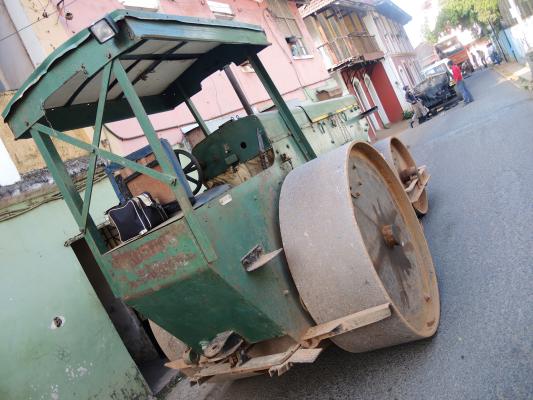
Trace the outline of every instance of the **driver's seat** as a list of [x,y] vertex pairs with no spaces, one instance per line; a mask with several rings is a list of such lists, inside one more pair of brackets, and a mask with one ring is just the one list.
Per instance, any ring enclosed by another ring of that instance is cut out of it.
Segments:
[[[110,163],[105,167],[105,171],[120,202],[122,203],[144,192],[148,192],[166,208],[171,209],[173,213],[180,210],[174,194],[168,185],[151,177],[132,170],[115,163]],[[165,139],[161,139],[161,143],[164,150],[172,164],[180,183],[184,188],[191,202],[196,209],[218,195],[223,193],[229,189],[229,185],[222,185],[203,192],[195,197],[180,163],[176,155],[169,142]],[[152,151],[150,144],[126,156],[126,158],[154,169],[161,171],[161,168]]]

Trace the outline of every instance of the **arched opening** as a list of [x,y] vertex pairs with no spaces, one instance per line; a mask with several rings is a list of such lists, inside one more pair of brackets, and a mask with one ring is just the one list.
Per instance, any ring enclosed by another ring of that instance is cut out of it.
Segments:
[[364,79],[364,81],[368,89],[372,99],[375,105],[378,106],[378,111],[377,111],[383,123],[383,124],[387,125],[391,122],[390,121],[384,110],[384,108],[379,97],[375,88],[369,76],[365,74]]
[[[361,83],[358,79],[354,77],[352,81],[352,84],[359,102],[367,110],[373,107],[372,106],[369,101],[363,88]],[[369,119],[370,123],[373,130],[375,132],[380,129],[381,129],[377,119],[375,113],[371,113]]]

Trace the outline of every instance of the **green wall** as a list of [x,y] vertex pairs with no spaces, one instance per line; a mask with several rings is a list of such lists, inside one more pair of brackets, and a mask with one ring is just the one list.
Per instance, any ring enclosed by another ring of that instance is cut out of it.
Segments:
[[[77,233],[77,228],[65,203],[61,200],[48,203],[20,216],[0,223],[0,361],[0,400],[37,399],[145,399],[150,395],[146,385],[124,346],[94,292],[72,250],[64,245],[65,240]],[[93,215],[98,223],[102,221],[103,211],[115,203],[116,199],[106,180],[95,185]],[[57,316],[64,317],[65,322],[60,328],[52,329],[52,319]]]

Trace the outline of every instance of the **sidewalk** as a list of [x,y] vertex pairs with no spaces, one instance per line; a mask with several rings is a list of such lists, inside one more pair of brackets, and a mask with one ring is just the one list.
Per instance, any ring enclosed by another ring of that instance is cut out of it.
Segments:
[[531,72],[529,67],[518,63],[510,62],[508,63],[503,63],[494,67],[495,70],[507,79],[512,81],[520,87],[527,90],[533,91],[533,80]]
[[410,120],[402,120],[402,121],[392,124],[387,128],[377,131],[376,136],[377,136],[376,141],[378,141],[391,136],[395,136],[404,131],[408,129],[409,129],[409,124]]

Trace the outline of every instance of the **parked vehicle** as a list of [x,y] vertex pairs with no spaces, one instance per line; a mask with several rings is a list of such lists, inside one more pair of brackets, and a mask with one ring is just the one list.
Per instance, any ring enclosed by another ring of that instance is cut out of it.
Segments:
[[[241,23],[119,10],[78,33],[49,55],[17,92],[2,114],[17,139],[33,138],[76,221],[95,261],[115,295],[163,330],[165,339],[153,329],[170,361],[166,366],[180,370],[195,383],[215,378],[235,379],[263,373],[280,376],[296,363],[312,363],[324,349],[319,343],[328,339],[349,352],[364,352],[430,337],[438,328],[440,308],[436,275],[423,231],[412,207],[426,199],[424,192],[429,176],[423,167],[418,168],[398,140],[386,142],[383,152],[389,163],[366,140],[362,114],[353,95],[295,107],[288,106],[257,55],[270,44],[261,27]],[[239,65],[248,61],[274,104],[275,110],[246,116],[226,123],[211,133],[191,100],[206,78],[232,63]],[[109,171],[118,198],[137,198],[131,216],[155,207],[154,202],[167,203],[168,219],[160,224],[153,219],[139,217],[142,232],[126,241],[107,240],[91,216],[92,183],[98,156],[120,166]],[[168,144],[159,139],[147,115],[171,110],[185,102],[206,137],[194,147],[183,167]],[[150,146],[124,158],[98,147],[103,123],[136,117]],[[88,150],[91,165],[83,200],[67,172],[51,138]],[[86,143],[68,134],[72,129],[95,125],[93,143]],[[186,350],[175,356],[169,338]],[[208,189],[195,195],[200,184]],[[427,212],[427,204],[421,204],[419,212]]]
[[474,72],[474,69],[470,61],[468,53],[465,47],[461,43],[456,36],[452,36],[439,42],[435,45],[435,49],[441,60],[448,59],[452,61],[461,67],[462,72],[465,77],[468,76]]
[[442,109],[446,109],[455,105],[460,101],[460,97],[455,89],[455,84],[447,65],[448,60],[447,58],[427,67],[422,72],[426,78],[414,88],[414,94],[422,101],[423,105],[429,109],[431,114],[436,115]]

